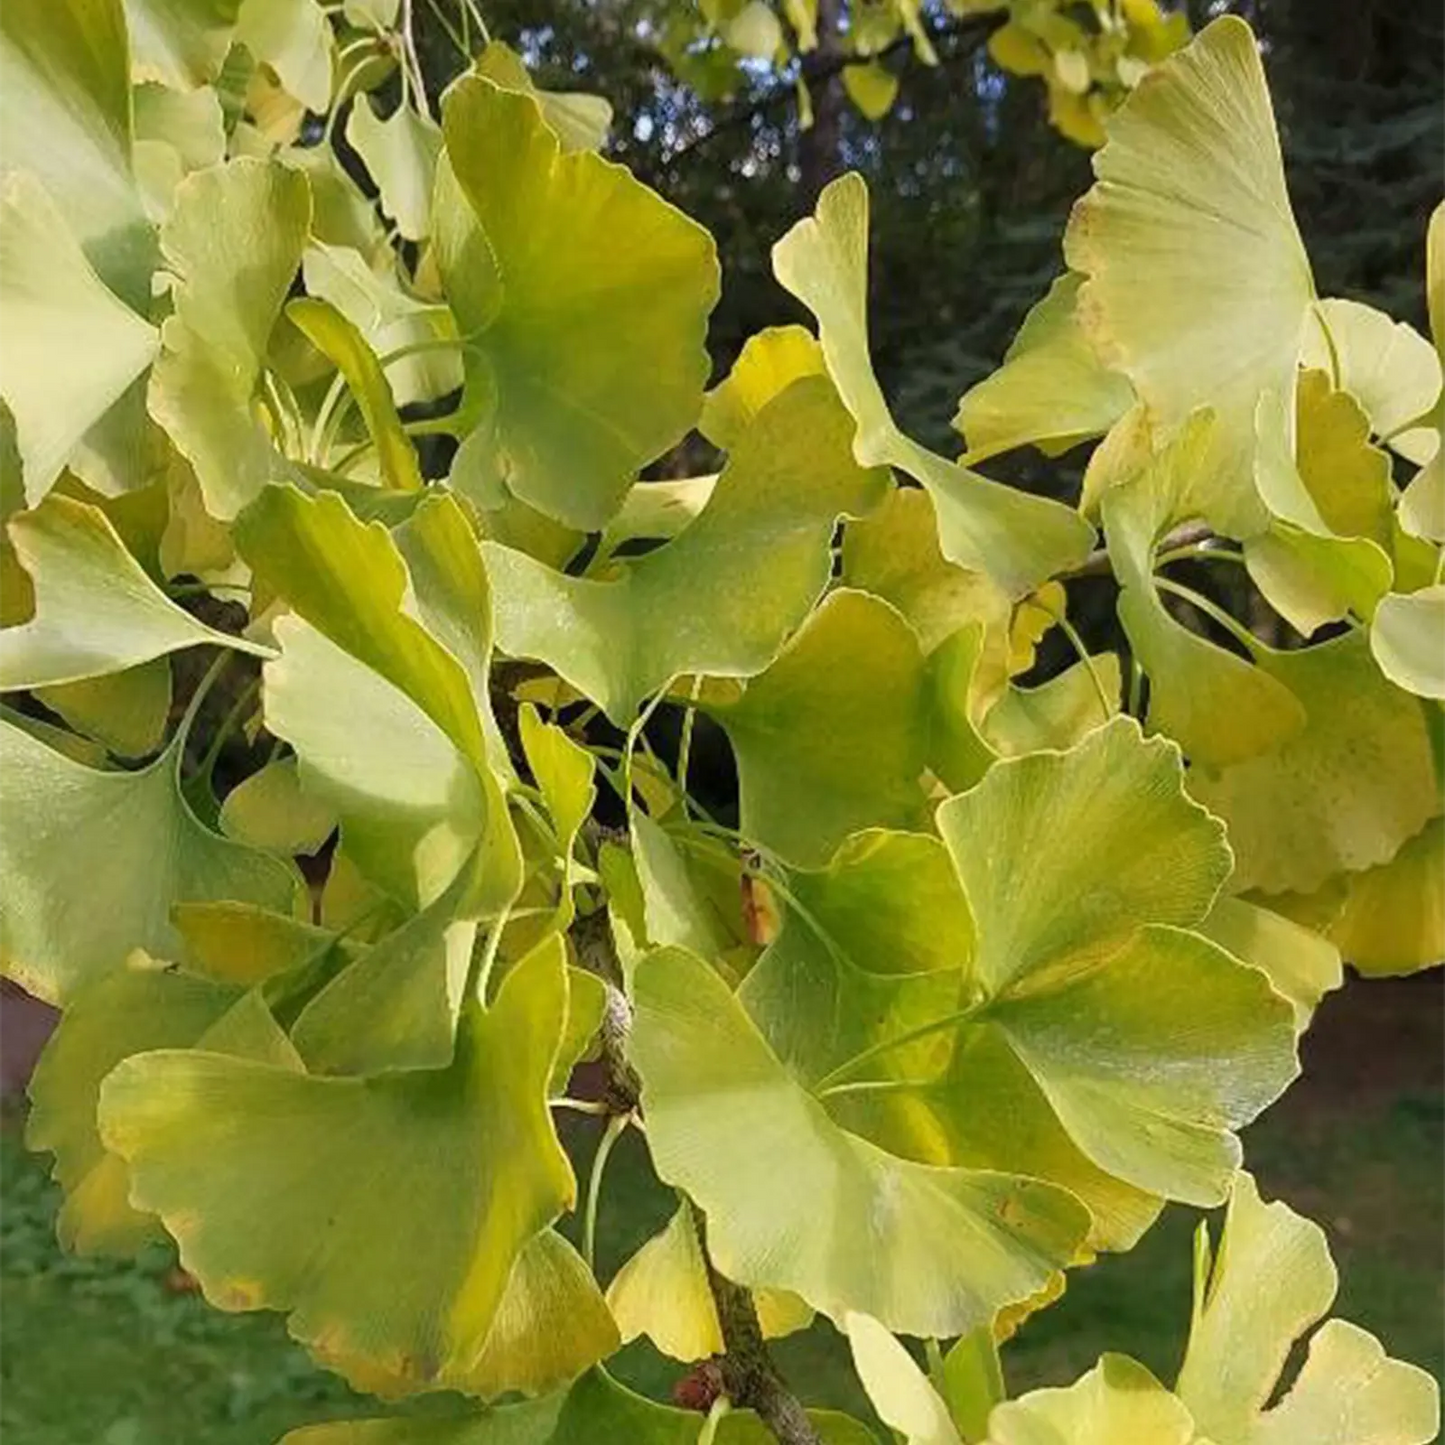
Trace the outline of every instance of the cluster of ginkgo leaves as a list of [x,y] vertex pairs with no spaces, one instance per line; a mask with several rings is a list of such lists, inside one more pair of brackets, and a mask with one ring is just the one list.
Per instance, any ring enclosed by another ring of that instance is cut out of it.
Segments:
[[[921,0],[866,0],[820,15],[818,0],[783,0],[777,9],[767,0],[698,0],[697,5],[664,2],[647,26],[675,74],[705,99],[727,98],[762,67],[795,84],[802,125],[812,123],[809,58],[824,56],[834,65],[841,61],[841,82],[850,101],[868,120],[879,120],[892,109],[902,89],[897,65],[887,59],[902,47],[928,67],[940,63],[937,48]],[[1190,26],[1183,11],[1163,9],[1158,0],[944,0],[937,34],[977,18],[993,23],[987,50],[997,65],[1014,75],[1039,78],[1046,88],[1049,121],[1066,137],[1091,149],[1104,143],[1103,121],[1151,68],[1189,40]]]
[[[896,426],[868,358],[868,192],[847,175],[774,247],[775,276],[817,322],[763,331],[710,392],[704,334],[720,281],[709,235],[598,153],[609,113],[597,99],[537,91],[513,52],[489,42],[442,98],[425,94],[405,1],[8,0],[0,13],[0,270],[4,620],[0,648],[4,967],[64,1015],[33,1079],[29,1142],[54,1154],[67,1245],[122,1252],[164,1232],[216,1307],[278,1310],[315,1358],[381,1397],[453,1390],[451,1412],[301,1430],[296,1445],[760,1441],[760,1417],[717,1401],[706,1418],[629,1393],[604,1362],[639,1334],[682,1362],[732,1350],[718,1280],[731,1281],[772,1336],[825,1316],[845,1332],[879,1418],[917,1444],[1424,1445],[1438,1428],[1435,1383],[1343,1320],[1315,1328],[1295,1379],[1285,1357],[1328,1311],[1336,1283],[1322,1232],[1254,1191],[1237,1133],[1290,1084],[1313,1008],[1343,972],[1405,973],[1441,959],[1444,458],[1445,210],[1430,225],[1428,290],[1435,345],[1363,304],[1317,297],[1288,203],[1267,87],[1249,27],[1226,17],[1141,79],[1116,115],[1064,239],[1064,270],[995,373],[961,399],[962,462],[927,451]],[[1229,1209],[1217,1256],[1201,1234],[1190,1344],[1173,1389],[1113,1355],[1073,1386],[1006,1401],[998,1347],[1103,1252],[1131,1248],[1168,1202]],[[609,1147],[632,1127],[678,1211],[609,1281],[593,1267]],[[1026,444],[1054,454],[1096,439],[1077,508],[992,482],[973,467]],[[1240,568],[1291,634],[1273,647],[1180,578],[1179,565]],[[1127,651],[1090,654],[1067,618],[1073,579],[1113,573]],[[699,716],[729,741],[738,774],[737,825],[710,815],[689,780]],[[603,1134],[583,1201],[555,1125],[561,1110],[600,1116]],[[716,476],[638,480],[694,427],[726,458]],[[1079,655],[1059,676],[1029,683],[1037,643],[1056,626]],[[863,1423],[821,1411],[807,1427],[835,1445],[877,1440]],[[217,798],[217,759],[241,738],[254,769]],[[366,190],[330,144],[342,117]]]

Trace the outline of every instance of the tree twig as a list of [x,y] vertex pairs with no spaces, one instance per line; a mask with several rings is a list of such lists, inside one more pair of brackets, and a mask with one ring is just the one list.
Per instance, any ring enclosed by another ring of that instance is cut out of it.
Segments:
[[726,1394],[734,1407],[752,1409],[781,1445],[821,1445],[820,1439],[801,1402],[782,1379],[768,1351],[750,1291],[718,1274],[707,1251],[705,1220],[699,1211],[693,1210],[724,1345],[724,1353],[718,1361]]

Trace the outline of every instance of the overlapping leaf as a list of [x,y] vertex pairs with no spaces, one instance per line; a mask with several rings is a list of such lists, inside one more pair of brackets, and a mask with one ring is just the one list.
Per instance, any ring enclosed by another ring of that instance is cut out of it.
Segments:
[[820,196],[815,216],[801,221],[773,248],[774,269],[779,281],[815,314],[827,369],[856,425],[852,450],[864,466],[894,466],[922,483],[934,503],[942,551],[951,562],[992,576],[1011,596],[1019,596],[1086,555],[1093,533],[1080,517],[1060,504],[994,483],[924,449],[898,430],[872,370],[867,327],[868,194],[862,178],[852,173],[830,184]]
[[703,961],[680,949],[660,949],[635,969],[634,1057],[643,1079],[649,1146],[661,1177],[685,1189],[707,1214],[709,1254],[727,1276],[749,1286],[788,1289],[836,1320],[857,1308],[904,1332],[948,1337],[986,1320],[1004,1303],[1026,1299],[1073,1256],[1087,1226],[1087,1214],[1068,1193],[1019,1176],[921,1165],[895,1157],[834,1125],[824,1108],[791,1077],[718,976]]
[[175,957],[180,941],[169,918],[172,905],[182,901],[234,899],[289,914],[300,889],[300,878],[282,860],[215,835],[197,819],[182,795],[180,774],[184,738],[180,732],[157,761],[137,772],[101,772],[68,759],[9,722],[0,721],[0,768],[7,779],[3,826],[0,830],[0,868],[6,880],[3,915],[6,971],[34,994],[61,1003],[81,984],[117,969],[131,949],[141,947],[160,957]]
[[371,1078],[320,1078],[292,1069],[199,1051],[162,1050],[126,1060],[102,1086],[99,1117],[102,1142],[130,1166],[134,1204],[159,1214],[180,1245],[182,1261],[217,1306],[233,1310],[268,1308],[288,1311],[291,1332],[323,1360],[364,1387],[413,1390],[465,1384],[482,1353],[516,1261],[529,1240],[572,1202],[576,1184],[546,1112],[546,1092],[565,1018],[566,982],[556,954],[542,953],[507,976],[490,1010],[471,1002],[463,1014],[455,1059],[447,1068]]
[[474,424],[454,465],[454,482],[482,505],[497,505],[503,487],[550,516],[577,527],[600,527],[614,512],[639,468],[675,442],[697,417],[706,369],[704,328],[719,287],[712,238],[621,169],[586,151],[564,155],[535,100],[475,75],[451,87],[443,108],[448,157],[439,179],[434,224],[438,261],[459,326],[470,341],[466,409]]
[[1236,1179],[1212,1272],[1205,1236],[1196,1271],[1194,1315],[1188,1347],[1176,1388],[1202,1436],[1221,1445],[1427,1445],[1439,1427],[1439,1388],[1425,1371],[1389,1358],[1371,1334],[1345,1321],[1330,1318],[1310,1338],[1308,1355],[1291,1387],[1273,1405],[1287,1358],[1299,1338],[1325,1315],[1336,1293],[1337,1277],[1322,1230],[1280,1203],[1264,1204],[1250,1175],[1241,1173]]
[[489,543],[483,546],[495,591],[498,643],[507,653],[544,660],[621,724],[627,723],[645,696],[684,672],[744,678],[764,670],[825,588],[831,571],[830,540],[838,516],[868,512],[884,496],[885,477],[857,466],[849,446],[850,422],[825,379],[805,377],[768,404],[744,433],[704,510],[672,542],[632,561],[617,560],[614,578],[576,578],[564,575],[518,552]]
[[1097,184],[1075,207],[1064,242],[1068,265],[1087,278],[1078,295],[1078,320],[1102,361],[1128,378],[1154,423],[1167,434],[1200,406],[1211,406],[1219,417],[1221,486],[1211,521],[1234,536],[1261,530],[1263,518],[1251,484],[1256,401],[1271,390],[1292,405],[1297,364],[1315,291],[1288,199],[1274,118],[1254,35],[1243,20],[1226,15],[1210,23],[1191,44],[1149,73],[1109,121],[1108,142],[1093,159]]

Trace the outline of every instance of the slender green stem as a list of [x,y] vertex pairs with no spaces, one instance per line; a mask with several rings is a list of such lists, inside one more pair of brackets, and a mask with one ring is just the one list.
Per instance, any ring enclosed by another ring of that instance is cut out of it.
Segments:
[[463,4],[472,17],[477,27],[478,32],[484,46],[491,45],[491,36],[483,15],[475,0],[463,0]]
[[1183,560],[1218,560],[1240,565],[1245,565],[1245,554],[1237,549],[1215,545],[1213,538],[1176,547],[1156,554],[1154,561],[1155,568]]
[[420,436],[442,434],[454,434],[458,426],[458,419],[455,413],[444,416],[420,419],[404,423],[402,429],[408,436]]
[[427,0],[428,7],[465,62],[470,63],[472,57],[467,43],[448,19],[437,0]]
[[563,1096],[549,1099],[549,1107],[572,1111],[592,1116],[601,1116],[608,1112],[606,1104],[599,1100],[584,1100]]
[[714,1445],[718,1428],[723,1418],[732,1408],[731,1403],[726,1395],[719,1395],[713,1402],[697,1438],[697,1445]]
[[510,909],[504,909],[494,922],[489,932],[476,972],[474,991],[475,998],[485,1006],[490,977],[494,968],[502,935],[511,916]]
[[403,47],[407,65],[412,69],[418,110],[424,118],[431,119],[433,114],[425,87],[425,78],[416,47],[413,31],[413,0],[402,0],[402,25]]
[[[350,97],[350,91],[368,64],[378,53],[378,41],[372,37],[362,37],[342,48],[337,57],[336,69],[341,78],[337,86],[334,99],[324,127],[322,144],[328,146],[332,143],[335,131],[343,106]],[[362,51],[369,51],[347,72],[345,66],[348,58]]]
[[602,1182],[609,1156],[617,1140],[628,1125],[630,1115],[614,1115],[608,1120],[593,1160],[588,1183],[584,1220],[583,1249],[584,1258],[589,1268],[595,1271],[595,1249],[598,1211]]
[[309,460],[317,465],[324,465],[323,443],[327,435],[327,427],[333,411],[346,391],[347,383],[344,372],[338,371],[324,398],[313,425],[308,453]]
[[205,697],[231,660],[233,653],[228,650],[223,650],[210,666],[198,684],[190,699],[177,731],[176,737],[183,740],[188,736],[198,714]]
[[981,1005],[975,1004],[970,1007],[952,1012],[870,1046],[839,1065],[822,1078],[814,1088],[815,1095],[819,1097],[842,1091],[837,1086],[860,1068],[881,1056],[936,1033],[950,1029],[973,1018]]
[[816,1095],[819,1099],[835,1097],[846,1094],[869,1093],[892,1093],[909,1092],[928,1087],[928,1080],[875,1080],[847,1081],[815,1090]]
[[473,343],[470,337],[434,337],[411,342],[393,349],[379,356],[377,361],[381,367],[385,368],[412,355],[434,351],[457,350],[466,350],[471,348]]
[[1106,689],[1094,663],[1078,632],[1069,621],[1064,610],[1048,607],[1047,611],[1052,615],[1089,675],[1099,700],[1104,718],[1108,719],[1115,710],[1115,703],[1110,700]]
[[654,713],[666,699],[666,688],[657,693],[646,705],[628,730],[622,754],[622,779],[624,787],[623,802],[630,811],[632,806],[633,792],[633,754],[647,724]]
[[688,799],[688,777],[696,711],[696,703],[701,691],[703,676],[699,674],[694,676],[689,692],[690,704],[685,711],[681,727],[677,767],[677,782],[686,807]]
[[261,677],[256,677],[240,693],[215,733],[197,770],[196,776],[209,780],[226,742],[253,705],[261,686]]
[[1154,579],[1157,587],[1188,602],[1213,620],[1233,637],[1252,655],[1256,654],[1261,644],[1245,627],[1223,609],[1203,595],[1166,577],[1159,576]]

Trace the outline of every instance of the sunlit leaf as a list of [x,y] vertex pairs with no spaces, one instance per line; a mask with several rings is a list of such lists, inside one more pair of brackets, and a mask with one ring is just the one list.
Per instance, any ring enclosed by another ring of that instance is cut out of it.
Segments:
[[903,1435],[906,1445],[963,1445],[944,1401],[901,1344],[879,1322],[868,1315],[854,1312],[845,1317],[845,1327],[854,1366],[871,1402],[885,1424]]
[[707,394],[697,428],[718,448],[729,451],[737,445],[749,424],[767,404],[800,377],[825,373],[823,356],[816,340],[800,325],[767,328],[748,339],[727,377]]
[[1391,593],[1381,600],[1372,620],[1370,631],[1370,643],[1372,654],[1386,677],[1404,689],[1421,697],[1445,700],[1445,585],[1438,584],[1409,594]]
[[1344,983],[1339,949],[1317,932],[1269,909],[1232,897],[1220,897],[1207,917],[1198,926],[1198,930],[1238,958],[1264,972],[1277,991],[1293,1003],[1298,1025],[1303,1029],[1323,995]]
[[229,47],[241,0],[125,0],[125,13],[128,22],[132,69],[139,78],[156,81],[182,91],[218,79]]
[[1407,840],[1389,861],[1350,875],[1344,909],[1330,927],[1330,936],[1356,971],[1371,976],[1410,973],[1445,962],[1445,888],[1440,887],[1445,871],[1445,819],[1436,816],[1418,834]]
[[[662,1353],[687,1363],[724,1352],[724,1342],[707,1275],[707,1268],[689,1206],[684,1206],[624,1264],[608,1288],[606,1299],[625,1341],[645,1333]],[[761,1289],[754,1298],[764,1337],[779,1337],[807,1327],[814,1316],[795,1296]]]
[[149,410],[194,468],[209,512],[229,521],[267,482],[283,478],[288,471],[267,428],[257,419],[255,395],[265,362],[267,342],[299,266],[312,211],[306,177],[278,163],[244,159],[189,176],[178,189],[174,208],[161,232],[161,245],[173,282],[174,311],[162,328],[163,351],[151,374]]
[[1096,1367],[1070,1387],[1037,1389],[1017,1400],[1003,1403],[991,1413],[986,1445],[1122,1445],[1126,1441],[1144,1445],[1188,1445],[1196,1439],[1194,1422],[1187,1408],[1139,1364],[1125,1356],[1105,1354]]
[[1111,563],[1120,581],[1119,615],[1137,658],[1150,677],[1149,723],[1179,742],[1191,760],[1215,767],[1271,753],[1298,732],[1304,724],[1303,708],[1283,681],[1185,628],[1166,609],[1153,581],[1154,557],[1159,542],[1174,524],[1209,512],[1219,475],[1218,431],[1211,413],[1199,413],[1131,480],[1117,483],[1103,493],[1102,508]]
[[418,562],[410,571],[396,542],[379,523],[362,524],[335,493],[306,498],[294,488],[269,487],[236,524],[237,544],[259,577],[296,612],[274,626],[282,655],[267,666],[264,700],[268,727],[296,747],[302,783],[337,810],[348,851],[371,877],[399,898],[427,902],[455,876],[480,839],[485,850],[478,878],[486,912],[509,903],[521,881],[517,845],[494,774],[475,686],[482,688],[490,641],[482,595],[470,592],[477,608],[466,621],[439,607],[429,617],[417,599],[431,590],[412,582],[429,555],[438,563],[455,546],[455,566],[481,570],[475,542],[454,498],[430,497],[398,532],[415,538]]
[[182,735],[152,764],[138,772],[103,772],[72,762],[7,722],[0,722],[0,767],[7,779],[4,826],[0,833],[0,868],[6,881],[3,909],[6,971],[30,991],[53,1002],[63,1001],[80,985],[119,967],[130,949],[140,946],[158,957],[174,957],[181,943],[168,917],[173,902],[233,898],[289,913],[300,881],[280,860],[213,834],[193,814],[181,794]]
[[504,486],[546,514],[576,527],[599,527],[613,514],[638,468],[671,446],[696,419],[707,365],[702,340],[718,288],[717,262],[710,236],[619,168],[586,151],[563,155],[535,100],[475,76],[454,83],[443,106],[448,159],[439,180],[434,223],[439,264],[459,326],[472,341],[465,404],[476,425],[456,461],[478,503]]
[[123,1062],[105,1081],[99,1115],[102,1141],[129,1163],[136,1206],[158,1213],[179,1244],[182,1262],[221,1309],[283,1309],[292,1334],[349,1379],[398,1392],[466,1384],[505,1294],[513,1265],[529,1239],[572,1203],[576,1184],[546,1112],[546,1088],[564,1021],[566,983],[555,955],[509,973],[491,1009],[467,1006],[454,1061],[446,1069],[373,1078],[326,1078],[201,1051],[158,1051]]
[[1198,1279],[1189,1345],[1176,1388],[1202,1435],[1221,1445],[1427,1445],[1439,1426],[1438,1386],[1423,1370],[1386,1357],[1373,1335],[1341,1320],[1328,1320],[1309,1340],[1309,1354],[1288,1392],[1267,1411],[1294,1343],[1325,1315],[1336,1294],[1337,1278],[1323,1231],[1279,1202],[1264,1205],[1249,1174],[1237,1175],[1212,1273]]
[[1214,408],[1220,423],[1222,484],[1216,522],[1236,537],[1259,530],[1263,521],[1251,482],[1255,407],[1260,392],[1270,389],[1292,405],[1297,364],[1314,288],[1286,191],[1277,131],[1254,35],[1237,16],[1212,20],[1190,45],[1151,71],[1108,121],[1108,143],[1093,159],[1097,184],[1075,207],[1064,241],[1067,264],[1087,278],[1078,294],[1078,320],[1104,363],[1127,376],[1157,426],[1172,430],[1201,404]]
[[862,465],[893,465],[922,483],[934,503],[943,554],[952,562],[990,575],[1011,595],[1021,595],[1087,554],[1093,532],[1070,508],[992,482],[924,449],[903,434],[894,421],[872,369],[867,324],[868,193],[863,179],[853,173],[831,183],[820,196],[815,216],[802,220],[774,247],[773,264],[778,280],[811,310],[818,322],[819,339],[829,372],[856,425],[852,450]]
[[927,743],[923,660],[916,635],[893,607],[871,595],[849,589],[833,592],[768,669],[750,683],[740,702],[708,709],[727,731],[738,763],[741,831],[789,860],[802,865],[821,863],[848,834],[862,828],[905,824],[919,817],[923,802],[920,781]]
[[531,95],[539,105],[544,118],[557,135],[563,151],[600,150],[605,143],[612,121],[612,106],[605,98],[583,92],[546,90],[536,87],[520,57],[505,43],[493,39],[474,63],[475,72],[502,88]]
[[89,431],[116,405],[148,367],[158,347],[154,328],[119,298],[99,278],[40,183],[27,172],[9,172],[0,189],[0,304],[6,316],[6,343],[0,351],[0,393],[14,416],[26,498],[32,506],[42,499]]
[[0,690],[68,683],[117,673],[183,648],[211,644],[268,657],[272,650],[207,626],[168,599],[131,556],[101,510],[54,494],[36,509],[11,519],[10,534],[17,556],[30,576],[35,594],[35,616],[22,626],[0,630]]
[[430,231],[430,211],[436,164],[443,140],[437,125],[403,102],[385,120],[378,117],[367,95],[358,96],[347,122],[346,139],[359,155],[380,192],[382,209],[394,220],[401,236],[414,241],[425,239]]
[[311,111],[322,115],[330,108],[332,79],[332,31],[319,0],[242,0],[237,19],[236,37],[256,59],[271,67],[287,92]]
[[868,512],[885,496],[886,478],[856,465],[849,448],[850,422],[824,378],[804,378],[770,403],[743,434],[702,513],[670,543],[632,561],[617,561],[617,576],[606,580],[568,577],[508,548],[483,545],[495,591],[498,644],[509,654],[542,659],[624,726],[644,697],[685,672],[744,678],[764,670],[825,587],[831,572],[830,542],[837,517]]
[[777,1060],[715,972],[686,951],[662,949],[641,961],[635,974],[634,1058],[643,1077],[649,1148],[661,1177],[685,1189],[707,1214],[709,1252],[725,1275],[749,1286],[788,1289],[836,1320],[858,1308],[900,1331],[949,1337],[989,1318],[1002,1303],[1029,1297],[1074,1254],[1088,1217],[1070,1195],[1043,1184],[997,1173],[930,1168],[897,1158],[838,1128]]
[[1302,359],[1305,365],[1336,375],[1339,387],[1351,393],[1367,412],[1373,434],[1388,439],[1408,423],[1430,411],[1441,390],[1441,363],[1432,346],[1407,323],[1397,322],[1375,308],[1355,301],[1330,297],[1318,303],[1319,324],[1308,330]]
[[1336,873],[1364,869],[1388,861],[1408,838],[1419,832],[1438,809],[1438,793],[1426,724],[1419,702],[1381,676],[1363,633],[1352,632],[1307,649],[1287,652],[1261,651],[1259,668],[1288,687],[1306,710],[1306,725],[1288,744],[1274,752],[1218,770],[1195,769],[1190,791],[1227,823],[1236,861],[1232,889],[1310,893]]
[[360,331],[337,309],[325,301],[307,297],[288,303],[285,316],[339,368],[352,392],[375,445],[380,472],[385,485],[400,490],[419,490],[423,483],[415,451],[404,431],[384,370]]
[[1133,404],[1133,389],[1121,374],[1104,368],[1078,325],[1075,312],[1081,278],[1071,272],[1055,279],[1046,296],[1031,309],[1005,355],[1003,365],[963,395],[952,425],[964,435],[971,457],[987,456],[1032,443],[1051,455],[1061,453],[1082,440],[1105,433]]

